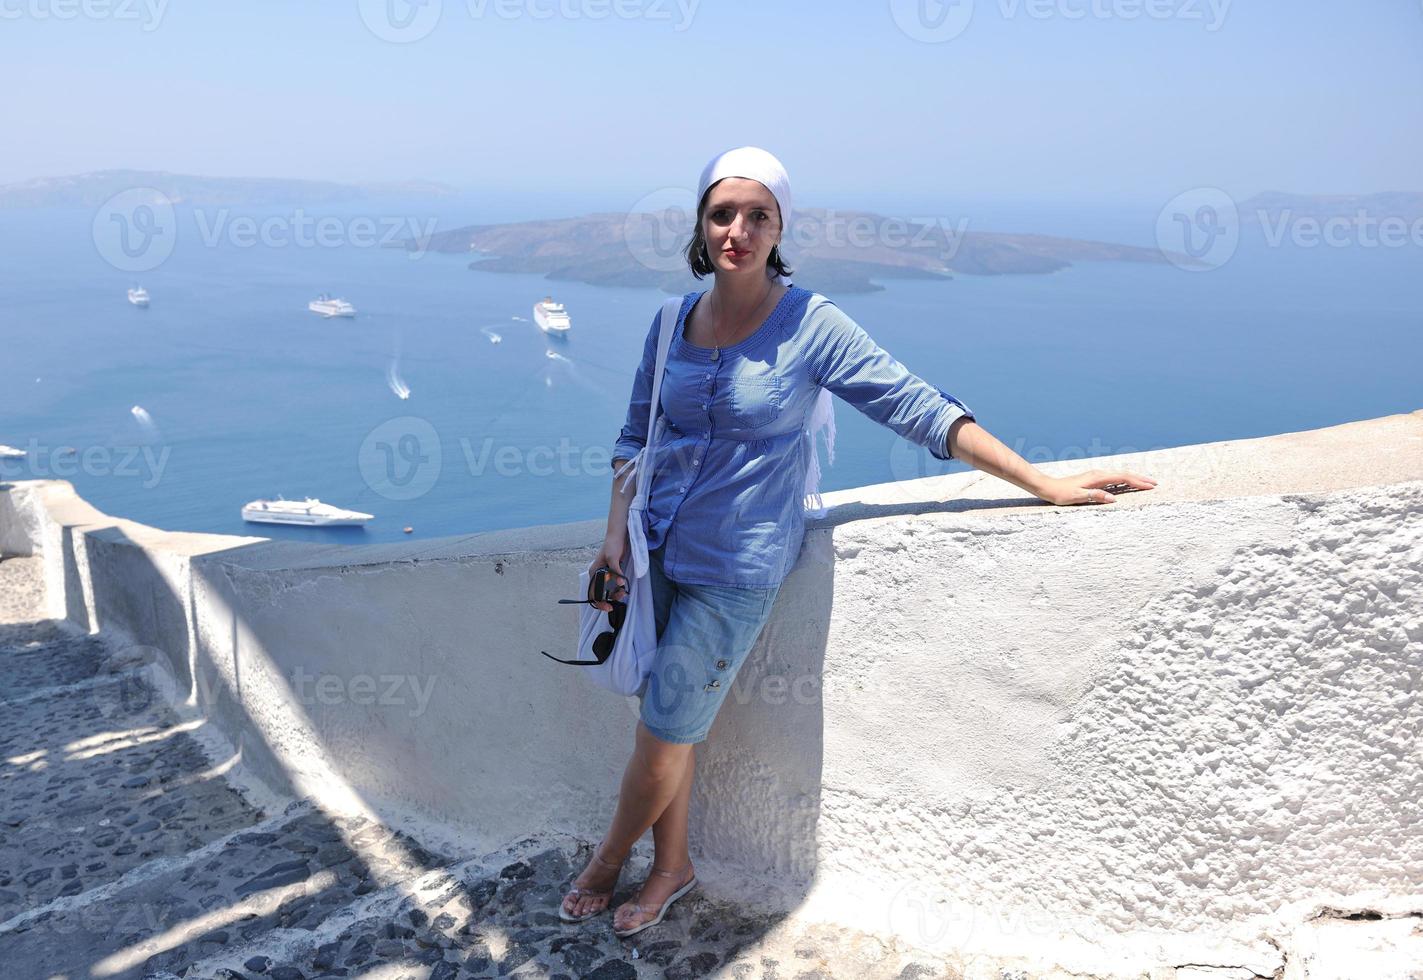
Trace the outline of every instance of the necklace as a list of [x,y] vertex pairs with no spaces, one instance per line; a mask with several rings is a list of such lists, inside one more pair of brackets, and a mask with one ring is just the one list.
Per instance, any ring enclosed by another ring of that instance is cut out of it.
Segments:
[[[708,311],[712,313],[711,322],[711,330],[713,334],[714,345],[711,357],[712,361],[719,361],[720,344],[716,337],[715,316],[714,311]],[[767,290],[756,309],[761,309],[774,288],[774,281],[770,281]],[[716,298],[713,295],[712,300]]]

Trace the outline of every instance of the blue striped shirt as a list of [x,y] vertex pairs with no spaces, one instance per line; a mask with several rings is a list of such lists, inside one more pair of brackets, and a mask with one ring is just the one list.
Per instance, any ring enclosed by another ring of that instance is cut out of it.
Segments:
[[[801,431],[822,387],[940,459],[948,459],[947,436],[953,421],[973,413],[954,397],[910,372],[826,297],[792,285],[758,330],[713,358],[711,349],[691,345],[683,336],[687,314],[705,291],[689,293],[683,299],[665,367],[659,401],[667,421],[662,445],[649,450],[648,548],[665,544],[664,569],[673,582],[763,588],[778,585],[794,566],[804,535],[803,492],[811,445]],[[625,423],[613,448],[614,459],[632,458],[646,443],[652,378],[657,354],[659,317],[654,315],[633,385]]]

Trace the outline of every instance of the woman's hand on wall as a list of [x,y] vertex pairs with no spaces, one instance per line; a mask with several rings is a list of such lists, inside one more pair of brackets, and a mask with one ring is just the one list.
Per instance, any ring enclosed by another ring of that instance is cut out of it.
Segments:
[[946,450],[951,457],[962,460],[975,468],[1011,483],[1050,503],[1064,505],[1114,502],[1115,496],[1107,487],[1121,485],[1121,491],[1153,489],[1157,483],[1156,479],[1127,471],[1092,470],[1085,473],[1059,478],[1049,477],[1010,449],[970,417],[964,416],[954,421],[949,430]]
[[1126,471],[1091,470],[1085,473],[1059,478],[1047,478],[1034,492],[1043,500],[1058,505],[1073,505],[1095,503],[1113,503],[1116,497],[1109,487],[1118,488],[1117,492],[1154,489],[1158,482],[1153,478]]

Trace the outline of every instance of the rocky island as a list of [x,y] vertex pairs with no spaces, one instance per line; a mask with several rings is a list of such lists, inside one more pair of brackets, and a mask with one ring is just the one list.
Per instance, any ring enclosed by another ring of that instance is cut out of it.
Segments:
[[[966,219],[955,224],[890,217],[868,212],[808,208],[795,211],[785,253],[797,276],[809,281],[834,282],[838,292],[869,292],[885,288],[876,281],[889,278],[950,279],[957,275],[1045,274],[1085,261],[1168,262],[1158,249],[1040,235],[968,230]],[[402,243],[407,250],[474,254],[470,267],[479,271],[544,274],[547,278],[610,286],[657,287],[671,294],[698,288],[679,252],[690,236],[690,214],[674,209],[650,213],[598,213],[569,218],[459,227]]]

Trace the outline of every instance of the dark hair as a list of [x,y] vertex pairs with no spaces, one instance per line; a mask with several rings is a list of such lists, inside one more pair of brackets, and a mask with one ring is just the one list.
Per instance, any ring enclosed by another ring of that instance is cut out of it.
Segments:
[[[692,238],[684,251],[684,255],[694,277],[699,280],[714,272],[715,268],[710,258],[702,230],[702,223],[705,207],[711,188],[710,186],[698,204],[696,220]],[[766,263],[766,270],[780,276],[790,277],[794,270],[787,266],[778,246],[773,245]],[[782,235],[786,231],[783,222]]]

